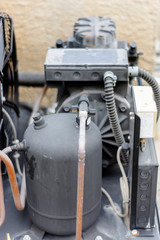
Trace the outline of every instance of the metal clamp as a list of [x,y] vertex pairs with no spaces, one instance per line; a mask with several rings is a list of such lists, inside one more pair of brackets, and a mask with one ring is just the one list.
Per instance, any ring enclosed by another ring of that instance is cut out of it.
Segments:
[[108,71],[104,73],[104,75],[103,79],[106,80],[106,78],[110,77],[113,81],[113,86],[115,87],[117,81],[117,77],[116,74],[115,76],[113,72],[109,71]]
[[128,77],[137,77],[138,75],[138,70],[139,70],[138,66],[129,66],[128,69]]

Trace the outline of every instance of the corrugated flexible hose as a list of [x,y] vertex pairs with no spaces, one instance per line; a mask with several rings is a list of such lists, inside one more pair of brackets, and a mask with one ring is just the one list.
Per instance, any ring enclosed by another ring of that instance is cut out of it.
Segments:
[[138,68],[138,76],[144,79],[152,88],[154,95],[157,108],[157,122],[160,114],[160,87],[157,81],[156,80],[151,74],[144,70],[140,68]]
[[[109,118],[109,120],[114,136],[116,142],[119,148],[124,142],[126,142],[125,141],[122,130],[120,125],[115,102],[114,93],[114,83],[115,79],[114,78],[114,74],[111,72],[106,72],[104,75],[104,83],[105,97],[107,113]],[[122,152],[123,158],[123,160],[126,162],[128,158],[127,156],[127,152],[125,151]]]

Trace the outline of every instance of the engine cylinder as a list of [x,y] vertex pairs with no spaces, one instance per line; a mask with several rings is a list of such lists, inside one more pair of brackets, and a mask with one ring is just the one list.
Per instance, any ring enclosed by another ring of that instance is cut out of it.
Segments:
[[[77,192],[78,153],[78,147],[79,129],[76,122],[76,116],[73,114],[60,113],[43,117],[43,121],[30,125],[27,129],[24,136],[27,148],[25,164],[26,169],[27,199],[29,212],[32,222],[40,228],[49,233],[57,235],[70,235],[75,233],[76,229],[76,214]],[[86,129],[86,161],[85,168],[84,191],[83,224],[83,230],[84,230],[93,224],[97,218],[101,207],[101,184],[102,152],[101,135],[99,130],[95,124],[92,121]]]

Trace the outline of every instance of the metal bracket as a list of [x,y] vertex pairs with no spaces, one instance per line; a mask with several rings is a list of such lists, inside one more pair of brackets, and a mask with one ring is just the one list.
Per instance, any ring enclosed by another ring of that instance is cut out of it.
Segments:
[[45,232],[42,230],[38,228],[34,225],[33,226],[32,224],[31,229],[27,230],[27,231],[20,234],[13,238],[13,240],[43,240],[43,239]]

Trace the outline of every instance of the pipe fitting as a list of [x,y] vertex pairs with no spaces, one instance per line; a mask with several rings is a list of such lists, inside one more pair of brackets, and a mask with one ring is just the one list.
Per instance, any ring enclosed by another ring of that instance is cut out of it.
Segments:
[[128,69],[128,77],[138,77],[139,69],[139,67],[137,66],[129,66]]
[[104,81],[108,78],[111,78],[113,81],[113,86],[115,87],[117,81],[117,77],[116,74],[115,76],[113,72],[109,71],[105,72],[104,75],[103,79]]

